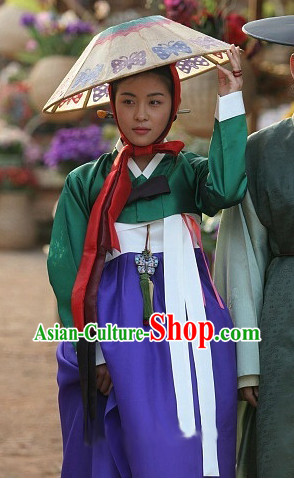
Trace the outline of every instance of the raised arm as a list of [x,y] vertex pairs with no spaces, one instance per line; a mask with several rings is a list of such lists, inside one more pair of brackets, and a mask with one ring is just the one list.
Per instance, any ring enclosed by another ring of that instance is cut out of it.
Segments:
[[217,100],[214,129],[209,151],[208,163],[200,162],[198,168],[198,178],[196,188],[196,204],[199,209],[212,217],[218,210],[238,204],[243,198],[246,192],[247,182],[245,171],[245,155],[247,136],[247,128],[242,93],[242,81],[240,61],[240,53],[238,48],[233,46],[227,52],[231,62],[233,72],[219,66],[218,73],[219,94]]

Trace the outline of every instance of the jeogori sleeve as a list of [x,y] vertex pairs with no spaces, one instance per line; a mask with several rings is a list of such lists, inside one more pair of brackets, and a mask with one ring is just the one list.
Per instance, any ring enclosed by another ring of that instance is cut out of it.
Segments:
[[82,254],[85,235],[86,234],[89,212],[82,200],[84,194],[79,181],[75,176],[68,175],[58,203],[53,225],[48,258],[47,263],[49,279],[57,299],[58,311],[62,325],[66,327],[73,327],[73,322],[71,308],[71,295]]

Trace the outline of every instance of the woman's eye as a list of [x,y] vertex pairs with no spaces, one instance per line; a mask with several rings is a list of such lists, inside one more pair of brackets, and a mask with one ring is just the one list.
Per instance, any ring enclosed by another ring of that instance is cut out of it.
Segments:
[[125,99],[124,101],[123,99],[123,104],[125,104],[129,105],[133,103],[133,100],[129,99]]
[[161,101],[157,100],[153,100],[149,103],[152,105],[160,105],[161,103]]

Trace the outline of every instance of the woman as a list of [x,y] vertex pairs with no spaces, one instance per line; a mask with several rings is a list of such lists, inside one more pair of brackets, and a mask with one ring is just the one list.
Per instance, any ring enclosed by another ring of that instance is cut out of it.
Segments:
[[[140,284],[141,274],[137,264],[145,253],[153,263],[155,271],[147,276],[154,286],[153,309],[157,312],[173,312],[178,321],[209,319],[217,329],[231,326],[231,320],[211,281],[203,252],[199,232],[199,215],[203,212],[213,215],[220,209],[241,201],[246,191],[246,177],[244,173],[244,156],[246,140],[246,122],[241,97],[240,53],[233,45],[228,53],[234,73],[219,66],[219,117],[216,121],[208,160],[193,153],[181,152],[184,143],[164,141],[180,106],[180,81],[174,63],[110,81],[109,93],[112,111],[121,136],[113,153],[104,154],[100,159],[74,170],[68,177],[56,212],[48,261],[50,279],[58,300],[61,319],[68,326],[70,295],[75,324],[81,329],[83,325],[98,320],[100,328],[110,322],[119,326],[150,329],[146,313],[150,308],[150,296]],[[93,388],[93,343],[79,341],[77,347],[82,389],[81,394],[76,353],[71,343],[60,344],[57,355],[59,364],[58,378],[60,390],[59,399],[64,446],[63,477],[193,477],[214,476],[233,477],[235,472],[236,385],[234,343],[213,343],[203,350],[183,342],[167,342],[153,343],[146,339],[141,342],[102,342],[96,352],[96,373],[98,393]],[[82,393],[85,412],[95,417],[97,399],[97,414],[88,432],[91,437],[91,446],[84,445]],[[128,39],[127,30],[136,31],[140,42],[142,19],[116,27],[123,29],[125,43]],[[159,17],[149,17],[148,25],[152,24]],[[235,113],[227,112],[231,105]]]

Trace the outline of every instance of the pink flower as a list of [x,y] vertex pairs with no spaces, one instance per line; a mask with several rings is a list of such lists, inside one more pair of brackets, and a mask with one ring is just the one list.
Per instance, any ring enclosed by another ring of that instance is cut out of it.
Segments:
[[197,6],[196,0],[164,0],[164,4],[166,9],[166,16],[172,20],[187,26],[191,26],[191,17]]
[[55,18],[55,15],[50,12],[41,12],[36,15],[36,27],[39,32],[46,35],[47,34],[51,34],[57,31],[57,22]]
[[37,49],[38,43],[33,39],[29,39],[26,44],[26,50],[30,52],[35,51]]

